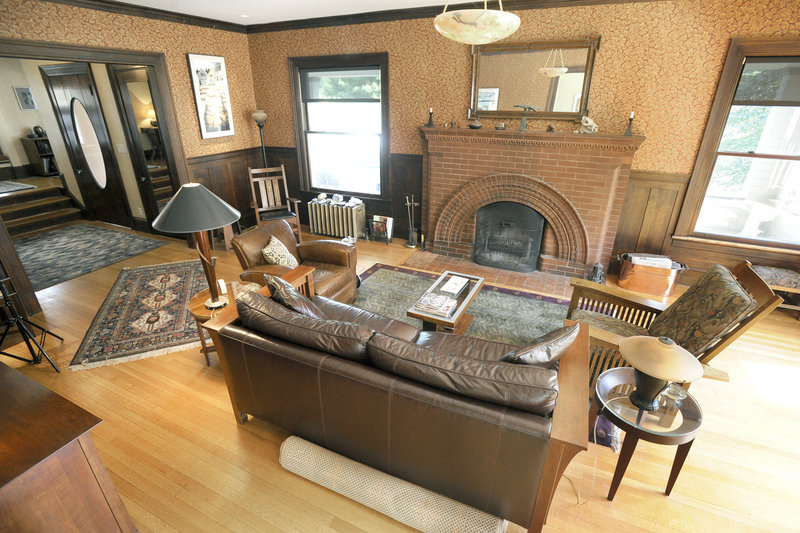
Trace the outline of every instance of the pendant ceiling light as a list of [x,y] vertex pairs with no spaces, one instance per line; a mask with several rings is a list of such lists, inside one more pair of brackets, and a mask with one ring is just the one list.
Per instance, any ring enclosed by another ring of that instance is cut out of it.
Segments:
[[556,50],[552,49],[544,65],[545,66],[539,69],[539,73],[544,76],[551,78],[558,77],[567,72],[569,70],[564,66],[563,53],[560,48],[557,51],[561,61],[561,66],[556,68]]
[[502,0],[499,0],[499,10],[491,10],[487,8],[487,1],[484,0],[484,9],[469,9],[447,12],[448,2],[445,6],[444,11],[434,19],[434,24],[438,32],[448,38],[465,44],[478,45],[487,44],[507,37],[516,31],[520,24],[519,16],[502,10]]

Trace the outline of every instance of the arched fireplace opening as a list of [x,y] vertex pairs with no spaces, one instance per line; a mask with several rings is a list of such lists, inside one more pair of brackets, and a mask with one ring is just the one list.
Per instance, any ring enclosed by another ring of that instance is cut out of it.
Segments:
[[539,212],[523,204],[503,201],[489,204],[480,208],[476,213],[476,230],[473,261],[478,264],[522,272],[530,272],[537,269],[540,253],[545,219]]

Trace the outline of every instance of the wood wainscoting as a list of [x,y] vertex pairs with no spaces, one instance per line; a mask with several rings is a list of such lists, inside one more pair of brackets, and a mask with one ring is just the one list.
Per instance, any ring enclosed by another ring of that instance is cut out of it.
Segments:
[[[252,194],[250,188],[247,168],[263,166],[260,146],[247,149],[186,159],[192,181],[200,183],[232,205],[242,213],[240,224],[243,228],[255,225],[255,216],[251,206]],[[422,156],[417,154],[390,154],[390,189],[388,199],[363,197],[369,216],[376,214],[395,217],[395,238],[407,239],[408,219],[405,203],[406,195],[414,195],[416,201],[422,201]],[[266,147],[269,166],[284,165],[290,196],[301,199],[300,216],[302,224],[308,224],[308,212],[305,203],[316,197],[318,193],[300,190],[297,150],[291,147]],[[416,210],[416,224],[419,228],[421,212],[419,206]]]

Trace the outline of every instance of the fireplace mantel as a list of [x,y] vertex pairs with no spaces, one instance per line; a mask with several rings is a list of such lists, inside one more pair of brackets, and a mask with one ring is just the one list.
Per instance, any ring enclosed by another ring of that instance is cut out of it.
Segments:
[[423,206],[423,231],[432,251],[456,257],[471,257],[475,236],[475,213],[479,208],[494,202],[507,201],[522,203],[541,213],[547,222],[544,246],[538,269],[548,272],[582,276],[588,266],[598,261],[608,266],[634,153],[646,138],[641,136],[480,129],[419,127],[425,146],[424,158],[423,193],[428,199]]

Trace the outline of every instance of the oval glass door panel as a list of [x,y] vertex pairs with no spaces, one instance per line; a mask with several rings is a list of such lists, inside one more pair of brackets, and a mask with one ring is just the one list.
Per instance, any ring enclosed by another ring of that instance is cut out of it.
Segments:
[[101,189],[105,189],[107,182],[107,178],[105,164],[99,140],[89,116],[84,106],[77,98],[73,98],[71,105],[71,113],[76,135],[89,171],[93,179]]

